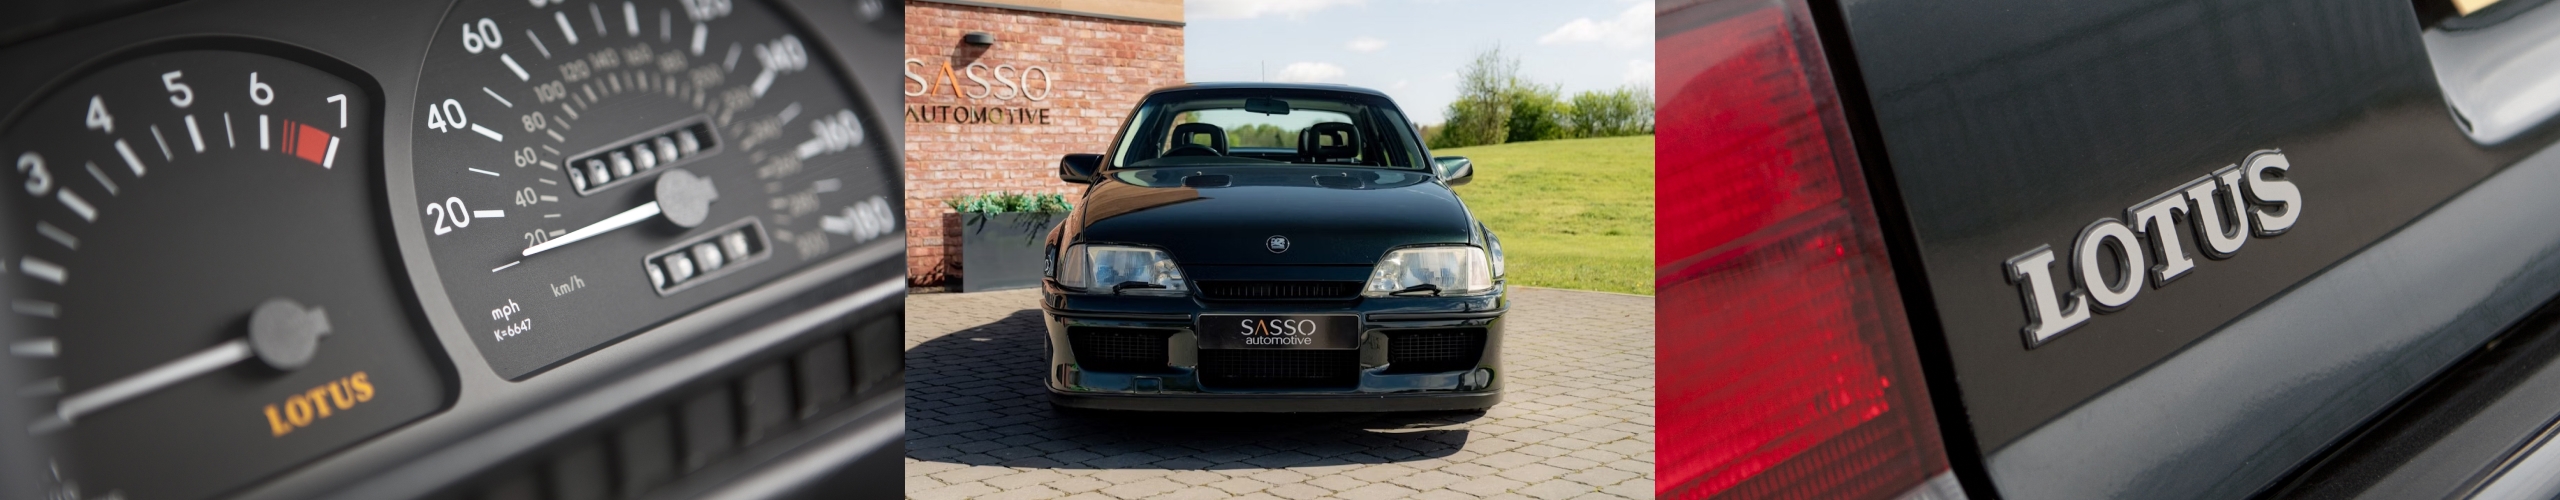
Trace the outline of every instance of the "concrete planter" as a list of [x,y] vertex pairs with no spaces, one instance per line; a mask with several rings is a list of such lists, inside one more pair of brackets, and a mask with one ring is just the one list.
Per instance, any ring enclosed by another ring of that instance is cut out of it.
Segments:
[[1027,213],[958,213],[962,226],[962,262],[960,280],[961,292],[973,292],[1038,287],[1043,276],[1045,242],[1047,234],[1067,216],[1062,212],[1031,212]]

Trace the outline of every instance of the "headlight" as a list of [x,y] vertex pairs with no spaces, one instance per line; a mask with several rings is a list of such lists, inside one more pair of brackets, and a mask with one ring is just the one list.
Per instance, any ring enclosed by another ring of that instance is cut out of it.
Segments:
[[1187,293],[1187,285],[1180,270],[1165,252],[1155,249],[1129,246],[1075,245],[1063,252],[1063,261],[1057,267],[1057,281],[1061,286],[1091,293],[1137,295],[1181,296]]
[[1466,295],[1486,292],[1492,289],[1492,271],[1485,252],[1473,246],[1437,246],[1395,250],[1389,253],[1376,266],[1363,290],[1363,296],[1373,297],[1425,295],[1429,296]]
[[1491,272],[1493,277],[1497,279],[1506,276],[1505,271],[1504,253],[1498,239],[1491,233],[1487,232],[1487,241],[1490,247],[1489,251],[1491,258]]

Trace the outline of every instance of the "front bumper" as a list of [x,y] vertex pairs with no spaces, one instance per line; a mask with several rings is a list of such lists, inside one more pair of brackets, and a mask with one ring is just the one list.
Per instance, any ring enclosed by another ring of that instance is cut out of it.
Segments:
[[[1121,410],[1218,412],[1355,412],[1483,409],[1499,402],[1503,384],[1500,351],[1507,296],[1504,292],[1475,297],[1406,297],[1317,302],[1259,301],[1215,301],[1186,297],[1099,296],[1068,294],[1049,287],[1042,297],[1050,360],[1045,380],[1054,403],[1064,407]],[[1351,314],[1360,317],[1358,349],[1325,351],[1301,349],[1201,349],[1195,324],[1201,314]],[[1163,348],[1137,357],[1124,348],[1105,355],[1096,346],[1095,335],[1117,335],[1114,347]],[[1266,379],[1255,377],[1267,370],[1282,370],[1302,378]],[[1077,336],[1083,336],[1089,359],[1079,359]],[[1404,339],[1415,350],[1395,352],[1396,339]],[[1416,357],[1429,348],[1432,358]]]

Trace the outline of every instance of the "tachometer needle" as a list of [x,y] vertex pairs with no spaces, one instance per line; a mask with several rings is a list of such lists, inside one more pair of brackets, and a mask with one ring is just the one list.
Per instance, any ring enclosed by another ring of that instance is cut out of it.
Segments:
[[664,173],[656,180],[655,193],[658,200],[641,205],[563,235],[529,247],[522,251],[521,256],[530,256],[641,222],[662,214],[671,222],[681,227],[690,228],[700,224],[708,214],[708,205],[718,198],[716,187],[710,179],[702,178],[682,169],[674,169]]
[[64,398],[53,415],[34,424],[30,431],[40,434],[66,426],[81,417],[215,370],[255,357],[278,369],[290,371],[307,363],[314,353],[318,339],[330,333],[331,329],[325,309],[317,307],[306,308],[293,300],[278,297],[264,302],[251,313],[249,337],[231,339],[209,348]]

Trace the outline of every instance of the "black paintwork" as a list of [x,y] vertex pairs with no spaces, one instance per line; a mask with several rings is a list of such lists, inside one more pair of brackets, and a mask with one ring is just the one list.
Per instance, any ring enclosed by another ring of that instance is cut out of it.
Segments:
[[[1370,266],[1390,248],[1430,244],[1467,244],[1477,239],[1475,221],[1450,188],[1419,172],[1380,171],[1376,169],[1291,165],[1287,166],[1219,166],[1114,170],[1086,193],[1085,207],[1070,218],[1079,241],[1095,243],[1141,243],[1171,251],[1178,262],[1188,265],[1329,265]],[[1233,181],[1221,187],[1186,187],[1183,177],[1223,174]],[[1285,254],[1263,250],[1265,238],[1275,235],[1288,236],[1294,243]],[[1355,179],[1338,183],[1318,182],[1320,176]]]
[[[1193,293],[1178,297],[1127,296],[1063,288],[1052,279],[1042,289],[1053,362],[1047,380],[1055,402],[1072,407],[1190,411],[1371,411],[1485,408],[1499,401],[1502,381],[1499,355],[1507,293],[1498,275],[1494,291],[1476,296],[1355,298],[1313,301],[1212,300]],[[1365,281],[1371,268],[1390,250],[1409,246],[1468,245],[1484,248],[1491,237],[1449,187],[1473,174],[1465,159],[1453,158],[1434,163],[1465,167],[1410,168],[1289,164],[1253,159],[1183,161],[1180,166],[1115,167],[1092,155],[1070,155],[1061,162],[1061,177],[1071,182],[1092,178],[1083,201],[1051,237],[1051,252],[1084,243],[1136,245],[1164,249],[1190,280]],[[1183,364],[1198,343],[1195,321],[1202,314],[1352,314],[1362,318],[1356,342],[1364,353],[1359,386],[1341,389],[1239,390],[1203,389],[1193,366]],[[1172,373],[1108,373],[1079,368],[1065,336],[1070,325],[1175,330]],[[1383,362],[1385,333],[1395,329],[1482,327],[1488,332],[1485,354],[1474,369],[1439,373],[1389,374]],[[1153,91],[1141,107],[1154,100],[1274,95],[1366,100],[1372,106],[1394,106],[1375,91],[1330,84],[1190,84]],[[1293,241],[1285,252],[1268,251],[1265,239],[1279,234]],[[1412,145],[1409,124],[1397,123],[1406,140]]]
[[[2276,0],[2072,3],[1986,0],[1959,3],[1902,1],[1840,2],[1827,27],[1835,53],[1854,50],[1853,72],[1865,104],[1851,115],[1865,126],[1866,160],[1884,192],[1880,204],[1914,308],[1922,339],[1943,340],[1948,358],[1927,360],[1953,383],[1937,389],[1939,403],[1961,410],[1944,424],[1991,456],[2032,433],[2093,432],[2045,425],[2263,306],[2550,141],[2548,132],[2489,149],[2471,143],[2447,113],[2422,45],[2415,16],[2408,2]],[[2067,278],[2071,240],[2091,221],[2110,216],[2263,149],[2281,149],[2307,206],[2298,224],[2281,236],[2250,239],[2231,259],[2204,259],[2191,235],[2182,242],[2198,268],[2165,286],[2145,285],[2136,300],[2030,351],[2020,337],[2029,315],[1999,264],[2048,243],[2066,252],[2054,270]],[[2308,436],[2312,445],[2269,447],[2247,461],[2281,471],[2339,435]],[[2283,394],[2197,393],[2218,408],[2301,407]],[[2309,422],[2358,422],[2380,410],[2364,397],[2353,404],[2311,405]],[[2384,396],[2406,390],[2424,378],[2376,372],[2362,384]],[[2130,445],[2136,436],[2091,433],[2074,446],[2083,451]],[[2338,365],[2373,370],[2429,370],[2449,360],[2438,355],[2434,365]],[[2087,464],[2091,468],[2175,468],[2165,462]],[[2073,464],[2045,464],[2039,475],[2070,478]],[[2295,360],[2262,356],[2233,363],[2284,364]],[[2338,305],[2342,308],[2391,308],[2397,303]],[[2253,380],[2233,379],[2227,387],[2254,387]]]
[[2548,304],[2504,334],[2463,359],[2406,400],[2397,411],[2376,420],[2317,462],[2261,496],[2268,499],[2365,498],[2463,498],[2477,492],[2481,471],[2496,469],[2519,450],[2519,437],[2539,434],[2560,410],[2560,373],[2551,362],[2560,358],[2560,303]]

